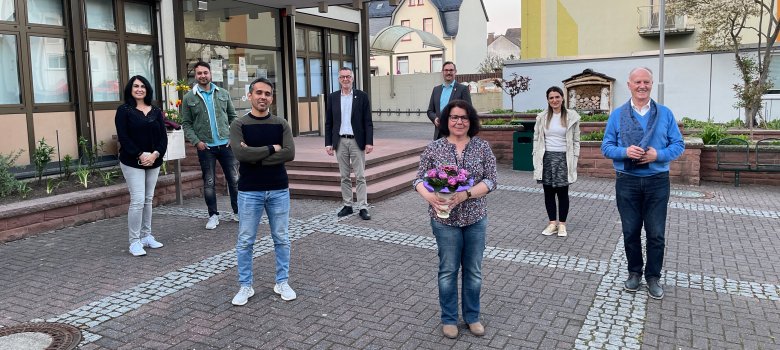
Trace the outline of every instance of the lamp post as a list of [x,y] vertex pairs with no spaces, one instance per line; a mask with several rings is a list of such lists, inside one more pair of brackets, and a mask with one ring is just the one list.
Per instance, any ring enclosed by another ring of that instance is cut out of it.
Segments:
[[659,49],[659,60],[658,83],[658,103],[663,105],[664,101],[664,60],[665,38],[665,0],[660,0],[659,21],[660,30]]

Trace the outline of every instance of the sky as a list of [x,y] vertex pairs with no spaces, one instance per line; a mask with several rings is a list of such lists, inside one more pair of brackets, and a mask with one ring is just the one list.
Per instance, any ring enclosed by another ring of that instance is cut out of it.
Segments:
[[520,27],[521,16],[520,5],[522,0],[482,0],[488,15],[489,21],[487,25],[487,33],[493,32],[497,34],[504,34],[507,28],[516,28]]

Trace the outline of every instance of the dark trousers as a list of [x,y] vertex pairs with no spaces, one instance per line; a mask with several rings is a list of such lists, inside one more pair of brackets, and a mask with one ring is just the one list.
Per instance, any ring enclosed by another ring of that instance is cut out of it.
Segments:
[[224,173],[228,187],[233,213],[238,213],[237,197],[238,165],[230,147],[224,145],[222,146],[209,147],[203,151],[197,150],[198,157],[202,172],[202,176],[204,187],[204,197],[207,205],[209,216],[218,215],[215,185],[216,177],[216,162],[218,161]]
[[[660,278],[663,264],[665,244],[665,229],[668,204],[670,193],[670,184],[668,171],[645,177],[639,177],[620,173],[616,174],[616,202],[621,219],[624,242],[629,272],[642,275],[644,270],[645,279]],[[646,247],[647,263],[644,267],[643,261],[641,239],[641,230],[643,225],[646,233]]]
[[[569,209],[569,205],[568,186],[558,187],[554,187],[546,185],[543,185],[545,204],[546,210],[548,215],[549,221],[556,221],[556,217],[559,222],[566,222]],[[556,195],[558,199],[557,214],[556,212]]]

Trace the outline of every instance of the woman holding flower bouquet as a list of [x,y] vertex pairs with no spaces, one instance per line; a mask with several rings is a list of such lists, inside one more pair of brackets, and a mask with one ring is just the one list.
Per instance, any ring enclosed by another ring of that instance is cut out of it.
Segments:
[[462,266],[462,310],[463,318],[472,334],[482,336],[485,331],[480,321],[480,295],[482,278],[481,269],[482,258],[485,247],[487,220],[487,202],[485,196],[496,188],[497,182],[496,160],[488,142],[476,136],[480,128],[476,110],[467,102],[462,100],[453,100],[442,110],[439,128],[442,138],[431,142],[421,156],[417,179],[413,183],[415,190],[429,203],[432,231],[436,238],[439,258],[438,285],[443,335],[455,339],[458,335],[458,273]]
[[[548,108],[537,115],[533,140],[533,153],[534,179],[543,185],[545,204],[549,222],[546,228],[542,232],[543,236],[556,234],[560,237],[567,236],[566,222],[569,208],[568,186],[577,180],[577,164],[580,148],[580,134],[579,125],[580,117],[575,110],[562,108],[564,92],[556,85],[547,89],[546,94],[548,102]],[[558,199],[558,209],[556,214],[556,195]]]

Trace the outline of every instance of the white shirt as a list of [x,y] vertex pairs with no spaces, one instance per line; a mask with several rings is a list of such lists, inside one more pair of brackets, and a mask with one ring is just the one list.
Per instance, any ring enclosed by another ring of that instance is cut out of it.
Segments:
[[350,90],[349,94],[345,95],[342,91],[340,103],[341,107],[341,123],[339,133],[339,135],[355,135],[351,124],[352,106],[352,102],[354,97],[353,90]]
[[650,109],[650,101],[649,99],[647,104],[641,107],[639,107],[635,105],[633,99],[631,99],[631,105],[634,111],[638,113],[640,116],[644,117]]
[[561,113],[554,113],[544,132],[545,134],[545,150],[555,152],[566,152],[566,127],[561,124]]

